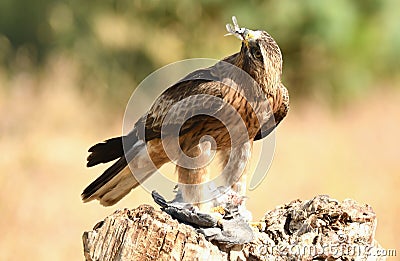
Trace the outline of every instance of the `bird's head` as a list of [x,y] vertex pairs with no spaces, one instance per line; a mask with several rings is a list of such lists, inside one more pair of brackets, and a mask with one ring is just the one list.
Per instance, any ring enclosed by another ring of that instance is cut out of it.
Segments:
[[279,85],[282,72],[282,55],[279,46],[271,36],[267,32],[258,30],[254,31],[246,28],[242,28],[238,26],[236,18],[233,15],[232,20],[234,25],[228,24],[226,26],[228,33],[227,35],[234,35],[242,41],[242,45],[241,50],[237,58],[236,65],[251,75],[255,81],[257,81],[266,92],[271,92],[275,87]]

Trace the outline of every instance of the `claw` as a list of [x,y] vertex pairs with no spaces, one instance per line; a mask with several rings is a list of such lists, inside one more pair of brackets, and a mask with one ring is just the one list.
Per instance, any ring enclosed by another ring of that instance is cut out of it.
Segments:
[[218,213],[222,215],[223,216],[227,215],[226,214],[226,209],[222,206],[217,206],[212,208],[211,207],[211,212],[216,213]]
[[259,222],[249,222],[249,225],[252,227],[256,228],[260,231],[265,231],[266,227],[266,226],[265,222],[261,222],[261,221]]

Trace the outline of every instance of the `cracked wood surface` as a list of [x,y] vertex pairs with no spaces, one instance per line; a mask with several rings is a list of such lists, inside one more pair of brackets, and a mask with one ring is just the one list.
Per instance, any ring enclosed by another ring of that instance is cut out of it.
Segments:
[[93,231],[85,232],[83,236],[84,245],[84,249],[86,260],[193,260],[193,258],[203,259],[203,257],[209,257],[219,261],[225,257],[218,248],[209,242],[201,235],[197,233],[192,227],[181,224],[177,221],[172,219],[169,215],[160,211],[156,211],[153,207],[146,205],[142,205],[137,208],[132,210],[125,209],[117,211],[98,224]]
[[[377,223],[376,216],[371,207],[367,205],[361,205],[352,200],[337,201],[326,196],[318,196],[310,200],[295,200],[291,202],[277,207],[267,213],[261,221],[264,225],[260,231],[255,231],[255,241],[241,246],[236,246],[229,249],[215,242],[208,241],[192,227],[181,223],[173,219],[167,214],[147,205],[143,205],[131,210],[125,209],[117,211],[100,222],[90,231],[84,232],[83,237],[84,253],[86,260],[201,260],[348,260],[386,260],[382,257],[374,256],[375,251],[380,248],[374,237]],[[345,251],[351,248],[359,251]]]

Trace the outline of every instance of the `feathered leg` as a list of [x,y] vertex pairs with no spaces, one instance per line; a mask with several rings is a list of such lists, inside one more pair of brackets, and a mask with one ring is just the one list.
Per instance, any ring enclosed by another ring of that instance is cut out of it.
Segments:
[[223,170],[222,175],[225,181],[224,184],[226,186],[231,186],[232,190],[233,190],[241,196],[246,196],[246,179],[247,177],[246,172],[247,172],[252,151],[253,141],[249,141],[241,145],[231,149],[220,150],[220,155],[223,165]]
[[[220,155],[223,165],[223,169],[222,176],[224,180],[224,187],[230,187],[236,194],[234,202],[227,202],[236,205],[240,215],[244,217],[245,219],[250,220],[252,219],[251,213],[246,209],[245,204],[247,171],[249,167],[250,160],[252,152],[253,141],[248,141],[243,144],[234,148],[222,150],[220,151]],[[232,198],[228,200],[233,200]]]
[[[212,202],[209,201],[210,197],[210,190],[206,184],[201,184],[209,181],[209,174],[206,166],[200,167],[193,166],[193,169],[186,166],[179,161],[176,167],[178,175],[179,189],[182,194],[183,201],[191,204],[198,207],[200,211],[204,212],[208,212],[212,206]],[[193,148],[185,150],[183,147],[184,154],[188,157],[192,158],[197,158],[200,160],[195,163],[200,164],[202,160],[200,157],[210,155],[211,151],[211,147],[207,144],[200,144]]]

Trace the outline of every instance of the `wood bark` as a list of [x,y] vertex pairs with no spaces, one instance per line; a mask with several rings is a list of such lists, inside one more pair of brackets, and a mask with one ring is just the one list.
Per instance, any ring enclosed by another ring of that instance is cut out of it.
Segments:
[[371,207],[367,205],[361,205],[352,200],[345,200],[341,202],[323,195],[306,201],[296,200],[278,207],[266,213],[258,228],[254,228],[255,240],[246,244],[229,248],[216,242],[209,242],[192,227],[181,223],[173,219],[167,214],[148,205],[142,205],[132,210],[126,209],[118,210],[100,222],[90,231],[84,232],[83,237],[84,254],[87,261],[102,260],[386,260],[378,255],[380,247],[374,238],[377,221],[376,216]]

